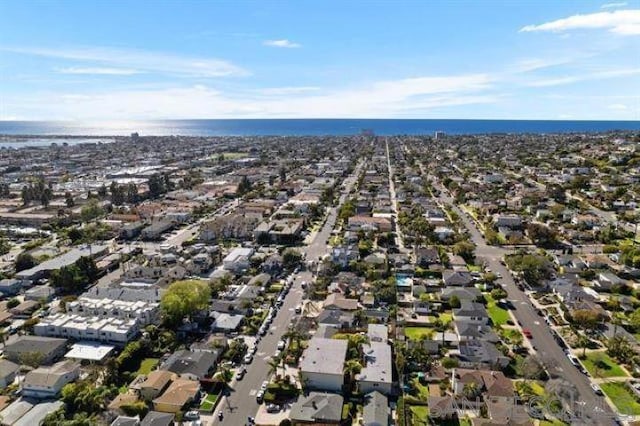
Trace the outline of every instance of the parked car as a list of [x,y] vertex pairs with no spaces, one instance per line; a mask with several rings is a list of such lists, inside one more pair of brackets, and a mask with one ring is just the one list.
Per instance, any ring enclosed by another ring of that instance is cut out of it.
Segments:
[[245,364],[249,364],[251,363],[253,359],[253,355],[249,354],[248,354],[244,357],[243,361]]
[[266,393],[262,390],[259,390],[256,395],[256,400],[258,404],[262,404],[262,403],[264,399],[264,393]]
[[183,419],[186,420],[191,421],[200,419],[200,415],[198,411],[188,411],[183,415]]
[[266,409],[267,412],[270,413],[276,413],[280,411],[280,406],[276,404],[274,404],[270,403],[272,404],[267,404]]
[[277,350],[281,351],[282,349],[283,351],[286,346],[286,342],[284,340],[280,340],[277,345]]
[[603,393],[601,389],[597,384],[593,383],[590,384],[590,385],[596,395],[603,396]]
[[244,376],[246,373],[246,368],[243,367],[239,369],[236,374],[236,380],[242,380]]
[[532,339],[532,335],[530,330],[528,328],[524,328],[522,331],[525,337],[529,338],[527,339]]

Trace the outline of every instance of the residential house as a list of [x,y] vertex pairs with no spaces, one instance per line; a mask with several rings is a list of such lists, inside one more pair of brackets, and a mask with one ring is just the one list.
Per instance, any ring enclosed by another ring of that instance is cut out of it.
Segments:
[[364,216],[360,215],[358,216],[353,216],[348,219],[348,229],[356,231],[357,230],[373,230],[381,232],[392,232],[392,225],[390,220],[386,218],[382,217],[378,217]]
[[41,399],[52,398],[56,397],[65,385],[74,381],[79,377],[80,370],[79,365],[75,361],[67,360],[56,363],[50,366],[39,367],[27,373],[22,383],[22,392],[23,396]]
[[326,309],[336,309],[348,311],[354,311],[358,309],[358,301],[355,299],[349,299],[338,293],[330,293],[326,298],[322,305]]
[[166,390],[158,397],[153,400],[153,404],[154,410],[166,413],[176,413],[182,410],[185,406],[193,401],[199,394],[201,387],[199,381],[179,378],[172,382]]
[[19,365],[8,360],[0,359],[0,389],[3,389],[14,382],[16,376],[20,369]]
[[595,285],[601,289],[606,291],[610,291],[614,286],[622,286],[626,282],[613,273],[611,272],[605,271],[599,273],[595,281]]
[[202,380],[207,377],[210,377],[215,372],[216,364],[222,351],[220,350],[216,352],[183,350],[180,350],[173,353],[162,365],[162,369],[175,373],[185,379],[196,380]]
[[318,325],[331,325],[341,329],[345,329],[352,328],[355,322],[355,316],[353,312],[345,311],[338,309],[324,309],[315,319]]
[[211,325],[212,331],[228,332],[232,332],[238,330],[242,324],[245,318],[244,314],[232,314],[226,313],[214,312],[210,315],[215,319]]
[[488,419],[480,418],[475,418],[473,422],[473,426],[494,426],[498,425],[519,426],[533,426],[534,422],[529,416],[529,414],[526,410],[526,405],[515,404],[513,398],[495,397],[490,397],[484,399]]
[[442,275],[445,286],[470,286],[473,282],[473,278],[470,272],[461,270],[445,270]]
[[497,228],[505,227],[511,229],[517,229],[522,227],[523,223],[521,217],[517,215],[496,215],[494,218],[494,223]]
[[512,381],[508,378],[500,371],[479,370],[459,368],[453,368],[451,381],[453,393],[459,396],[465,395],[465,385],[473,384],[477,391],[478,396],[482,395],[484,398],[499,397],[514,397],[514,387]]
[[45,365],[50,364],[61,357],[66,353],[67,339],[63,339],[27,335],[20,336],[12,343],[7,344],[4,348],[4,354],[7,359],[16,363],[21,364],[25,356],[29,356],[34,353],[38,354],[40,360],[40,364]]
[[309,345],[305,350],[299,365],[302,382],[305,388],[325,390],[338,392],[342,390],[344,379],[343,369],[347,348],[347,341],[335,339],[318,338],[314,337],[309,341]]
[[482,293],[478,288],[474,287],[446,287],[441,289],[440,299],[445,302],[450,300],[451,297],[455,296],[458,300],[463,301],[474,301],[478,300],[482,297]]
[[0,293],[4,296],[12,296],[18,294],[22,288],[22,281],[15,279],[2,279],[0,282]]
[[222,261],[224,268],[237,274],[241,273],[247,270],[250,266],[250,257],[254,254],[254,250],[252,248],[238,247],[232,250]]
[[510,358],[506,357],[497,349],[493,343],[482,340],[468,340],[460,342],[458,348],[459,354],[455,355],[458,358],[460,367],[496,369],[501,369],[506,367],[510,363]]
[[392,388],[392,359],[391,348],[386,341],[384,342],[370,341],[370,343],[362,345],[364,356],[365,364],[359,374],[356,375],[356,381],[360,392],[365,393],[378,391],[386,395],[390,395]]
[[390,417],[391,413],[387,397],[381,393],[376,391],[374,391],[365,395],[365,403],[363,409],[363,426],[387,426],[392,423]]
[[470,340],[483,340],[496,343],[500,340],[499,336],[494,332],[491,326],[484,324],[479,324],[474,321],[469,321],[461,319],[456,319],[454,322],[454,328],[458,336],[459,342]]
[[489,325],[489,317],[487,312],[484,306],[480,303],[467,301],[461,301],[461,307],[453,310],[453,315],[455,320],[465,320],[470,323],[481,324]]
[[136,385],[136,388],[141,398],[147,401],[151,401],[163,392],[171,382],[178,377],[176,374],[169,371],[161,370],[155,370],[150,372],[142,382]]
[[166,413],[155,411],[149,411],[146,415],[141,421],[140,426],[173,426],[174,424],[175,414],[171,413]]
[[306,396],[302,395],[298,399],[291,407],[289,418],[293,425],[317,425],[340,424],[342,418],[343,396],[336,394],[311,392]]
[[120,415],[120,416],[116,417],[110,424],[110,426],[139,426],[140,424],[140,417],[138,416],[133,417]]
[[432,265],[440,264],[440,257],[437,248],[431,246],[429,247],[415,247],[414,251],[416,262],[416,264],[424,268],[427,268]]

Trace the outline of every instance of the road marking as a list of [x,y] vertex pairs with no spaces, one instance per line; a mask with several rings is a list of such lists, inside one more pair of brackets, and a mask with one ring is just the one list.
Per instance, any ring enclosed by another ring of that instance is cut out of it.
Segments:
[[534,325],[540,325],[540,322],[538,321],[534,321]]
[[249,391],[249,395],[251,396],[255,396],[257,394],[257,390],[255,389],[253,389]]

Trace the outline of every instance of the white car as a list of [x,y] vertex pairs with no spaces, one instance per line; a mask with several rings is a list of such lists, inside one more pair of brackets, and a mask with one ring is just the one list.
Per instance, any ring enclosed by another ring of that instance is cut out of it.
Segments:
[[277,347],[277,348],[279,351],[284,350],[285,346],[286,346],[286,342],[282,340],[278,342]]
[[249,364],[251,363],[253,359],[253,355],[249,354],[248,354],[244,357],[243,361],[245,364]]

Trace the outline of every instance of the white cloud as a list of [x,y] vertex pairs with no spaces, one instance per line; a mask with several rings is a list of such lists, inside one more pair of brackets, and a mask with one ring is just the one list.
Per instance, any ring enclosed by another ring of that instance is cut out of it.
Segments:
[[263,42],[264,45],[272,47],[285,48],[298,48],[302,47],[301,44],[293,42],[287,39],[280,39],[278,40],[267,40]]
[[537,25],[528,25],[520,29],[520,32],[530,32],[543,31],[560,32],[579,29],[606,29],[613,33],[621,35],[640,35],[640,10],[633,10],[619,10],[608,12],[600,12],[589,14],[580,15],[580,14],[557,20]]
[[272,117],[305,118],[391,117],[422,116],[425,112],[452,106],[495,103],[497,96],[486,92],[491,88],[491,78],[482,74],[414,78],[383,81],[358,87],[331,91],[313,90],[296,92],[291,90],[265,97],[264,90],[257,90],[252,93],[231,95],[203,85],[157,90],[106,91],[89,93],[70,93],[62,94],[50,93],[6,99],[5,106],[13,113],[29,116],[35,119],[72,119],[80,120],[214,118],[268,118]]
[[616,111],[625,111],[629,108],[624,104],[616,103],[618,104],[611,104],[607,106],[608,109]]
[[[122,68],[152,72],[199,77],[216,77],[245,75],[249,74],[246,70],[230,62],[218,59],[193,57],[164,53],[131,49],[117,49],[101,47],[69,48],[70,49],[56,48],[0,47],[1,51],[10,52],[20,54],[55,58],[86,63],[100,64],[100,68]],[[96,68],[92,66],[82,66],[86,69]]]
[[529,58],[518,60],[514,65],[510,67],[513,71],[518,72],[529,72],[568,64],[574,61],[577,58],[571,58],[567,56],[561,58]]
[[278,87],[259,89],[258,93],[271,96],[284,95],[288,95],[304,93],[315,92],[319,91],[321,87],[309,86],[294,86],[290,87]]
[[133,69],[123,68],[94,67],[69,67],[67,68],[63,68],[57,69],[57,72],[64,74],[77,74],[100,75],[132,75],[141,73],[141,71]]
[[606,3],[601,6],[602,9],[606,9],[624,7],[628,5],[628,3],[626,2],[612,2],[610,3]]
[[631,76],[640,74],[640,68],[634,69],[625,69],[604,71],[587,74],[567,76],[552,78],[537,80],[526,83],[527,86],[536,87],[547,87],[563,85],[576,83],[586,81],[598,80],[612,78]]

